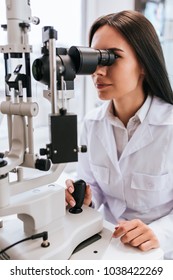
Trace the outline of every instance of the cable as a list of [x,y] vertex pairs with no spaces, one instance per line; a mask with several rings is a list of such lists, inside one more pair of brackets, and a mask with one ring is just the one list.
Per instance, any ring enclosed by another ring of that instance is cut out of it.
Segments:
[[43,241],[41,245],[43,247],[47,247],[51,244],[48,241],[48,233],[49,232],[45,231],[40,233],[32,235],[31,236],[18,241],[14,243],[0,251],[0,254],[2,254],[9,249],[18,244],[29,240],[33,240],[39,238],[43,238]]

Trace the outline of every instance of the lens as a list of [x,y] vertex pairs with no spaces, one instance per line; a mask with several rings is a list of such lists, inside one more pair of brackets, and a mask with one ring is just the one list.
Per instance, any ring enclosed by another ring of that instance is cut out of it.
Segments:
[[[72,60],[69,55],[65,54],[67,55],[57,55],[56,58],[56,64],[57,78],[56,76],[57,84],[57,88],[61,82],[61,75],[63,75],[65,81],[74,81],[76,73],[75,68],[75,67]],[[44,55],[40,58],[37,58],[33,63],[32,68],[32,72],[34,79],[46,85],[50,85],[50,72],[49,55]]]
[[68,53],[72,59],[73,62],[75,66],[76,72],[78,74],[93,74],[91,73],[95,72],[96,68],[98,65],[109,66],[113,64],[115,60],[115,55],[113,51],[109,50],[97,50],[92,48],[82,47],[77,47],[73,46],[69,49]]
[[69,49],[68,53],[72,60],[74,64],[75,68],[77,74],[92,74],[95,70],[98,64],[98,56],[99,52],[96,50],[89,48],[81,47],[77,47],[73,46]]
[[109,50],[98,50],[100,54],[98,65],[107,66],[109,66],[113,64],[115,60],[115,55],[113,51]]
[[48,85],[49,83],[49,78],[50,80],[49,75],[50,77],[49,72],[49,56],[47,55],[45,55],[40,58],[36,59],[33,63],[32,68],[32,72],[35,79],[36,80],[43,83],[43,84]]

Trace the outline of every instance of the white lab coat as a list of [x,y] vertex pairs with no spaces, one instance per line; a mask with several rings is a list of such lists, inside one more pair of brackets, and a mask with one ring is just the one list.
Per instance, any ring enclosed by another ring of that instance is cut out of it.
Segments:
[[112,126],[105,116],[108,105],[107,101],[100,107],[91,112],[86,116],[81,136],[81,144],[87,145],[88,149],[87,153],[79,154],[78,169],[78,177],[84,180],[91,185],[96,208],[103,204],[104,215],[105,219],[115,224],[118,223],[119,219],[131,220],[136,218],[140,219],[151,227],[157,236],[165,253],[165,258],[173,259],[173,106],[154,96],[151,106],[147,115],[143,122],[139,126],[128,143],[119,159],[117,156],[116,145]]

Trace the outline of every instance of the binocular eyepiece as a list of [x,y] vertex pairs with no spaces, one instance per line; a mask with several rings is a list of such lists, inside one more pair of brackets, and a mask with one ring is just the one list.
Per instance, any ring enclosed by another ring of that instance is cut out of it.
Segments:
[[[56,61],[57,81],[60,81],[62,75],[65,81],[73,81],[77,75],[88,75],[94,73],[98,65],[109,66],[113,64],[115,60],[115,53],[111,50],[103,50],[95,49],[87,47],[79,47],[73,46],[68,49],[64,48],[56,48]],[[39,81],[46,85],[50,85],[50,75],[49,56],[47,52],[40,58],[36,59],[33,63],[32,68],[32,72],[35,80]]]

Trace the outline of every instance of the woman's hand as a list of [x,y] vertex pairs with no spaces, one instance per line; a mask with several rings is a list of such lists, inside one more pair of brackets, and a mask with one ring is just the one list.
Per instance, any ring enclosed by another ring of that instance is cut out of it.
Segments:
[[115,227],[115,230],[112,236],[116,238],[120,237],[120,239],[124,244],[128,244],[134,247],[138,247],[140,250],[144,251],[148,251],[151,249],[158,248],[159,246],[159,242],[156,236],[152,230],[145,224],[140,220],[138,219],[133,219],[135,220],[127,221],[121,221],[117,227]]
[[[66,200],[67,205],[71,205],[69,206],[74,207],[76,203],[72,195],[72,194],[74,191],[73,181],[69,179],[67,179],[66,182],[66,188],[65,192]],[[89,206],[92,200],[92,195],[90,186],[87,183],[86,188],[84,200],[84,204],[88,206]]]

